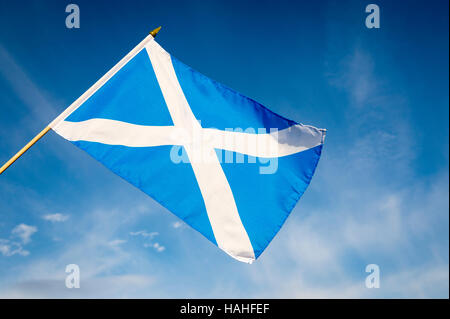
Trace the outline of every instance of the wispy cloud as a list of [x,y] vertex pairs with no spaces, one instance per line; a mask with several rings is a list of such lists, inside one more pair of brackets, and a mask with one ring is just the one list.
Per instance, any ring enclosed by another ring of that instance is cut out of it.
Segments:
[[163,252],[165,249],[165,247],[160,245],[158,242],[154,242],[156,243],[146,243],[145,242],[144,247],[148,248],[149,247],[153,248],[158,252]]
[[[448,203],[446,197],[448,193],[448,174],[442,174],[431,184],[413,185],[399,192],[394,192],[390,189],[383,195],[371,199],[354,197],[348,198],[347,202],[335,202],[332,208],[314,207],[313,203],[303,202],[303,207],[297,207],[281,232],[261,257],[247,273],[253,285],[258,285],[260,289],[251,293],[251,297],[320,298],[369,298],[388,297],[411,298],[442,297],[448,296],[448,242],[439,240],[446,236],[444,224],[448,223]],[[364,284],[365,276],[365,266],[371,263],[379,264],[381,272],[381,289],[367,289]],[[344,198],[352,187],[345,184],[342,190],[336,189],[333,197]],[[380,192],[382,185],[376,191],[371,176],[367,176],[367,184],[371,192]],[[420,245],[426,245],[426,251],[417,252]],[[317,185],[317,191],[321,191],[322,183]]]
[[[348,120],[342,140],[333,140],[333,134],[327,141],[318,171],[300,205],[296,207],[285,226],[266,251],[247,273],[259,290],[250,293],[253,297],[350,298],[399,297],[403,298],[448,297],[449,278],[448,231],[448,168],[428,178],[419,177],[410,167],[415,157],[415,134],[408,117],[408,100],[391,93],[384,88],[387,84],[377,71],[371,55],[357,48],[354,53],[341,63],[342,69],[335,73],[330,82],[347,93],[351,105],[343,114]],[[381,289],[367,289],[364,284],[366,264],[377,263],[381,270]],[[314,202],[308,198],[321,198]]]
[[172,227],[176,229],[182,227],[183,225],[183,223],[179,221],[177,221],[173,223],[172,226]]
[[11,234],[11,239],[4,239],[0,238],[0,253],[4,256],[8,257],[16,255],[27,256],[31,253],[22,247],[27,244],[31,241],[31,236],[37,232],[37,227],[24,224],[20,224],[12,229]]
[[[118,210],[94,210],[73,221],[75,232],[74,237],[65,238],[65,244],[61,250],[56,251],[49,255],[38,256],[30,263],[22,266],[9,276],[17,279],[10,285],[1,285],[0,290],[0,298],[94,298],[100,296],[116,298],[137,297],[144,295],[156,281],[155,276],[151,275],[153,266],[146,256],[142,256],[132,245],[126,249],[122,247],[126,240],[117,237],[121,232],[121,227],[130,227],[131,220],[122,218],[123,214]],[[64,284],[66,275],[65,268],[70,262],[79,265],[82,276],[80,289],[67,289]],[[149,274],[138,273],[142,268],[149,269]],[[128,273],[116,274],[125,267]]]
[[149,239],[153,239],[156,236],[160,234],[157,232],[146,232],[148,231],[140,230],[142,231],[130,232],[130,235],[135,236],[141,236]]
[[43,94],[41,89],[36,86],[29,76],[17,62],[4,46],[0,45],[0,75],[4,77],[9,82],[10,86],[19,98],[33,113],[33,117],[41,120],[44,122],[48,122],[57,115],[53,104],[47,96]]
[[24,224],[19,224],[11,232],[13,236],[19,237],[22,241],[23,244],[28,244],[31,240],[31,236],[35,233],[37,232],[37,227]]
[[25,250],[20,243],[9,241],[11,240],[4,239],[0,239],[0,253],[4,256],[8,256],[6,257],[12,256],[17,254],[23,256],[27,256],[29,255],[29,251]]
[[331,84],[348,91],[350,97],[351,105],[358,108],[367,108],[371,102],[377,100],[377,93],[379,89],[379,79],[375,79],[374,70],[375,66],[373,60],[370,55],[359,49],[355,49],[349,57],[341,61],[340,67],[341,69],[330,78]]
[[43,216],[42,218],[45,220],[52,222],[63,222],[67,220],[68,220],[69,216],[67,215],[62,214],[58,213],[54,213],[56,214],[48,214]]
[[155,251],[159,252],[163,252],[166,248],[159,243],[153,241],[154,238],[160,234],[157,232],[149,232],[142,230],[140,231],[134,232],[130,232],[130,235],[135,236],[141,236],[147,241],[142,245],[146,248],[152,247]]

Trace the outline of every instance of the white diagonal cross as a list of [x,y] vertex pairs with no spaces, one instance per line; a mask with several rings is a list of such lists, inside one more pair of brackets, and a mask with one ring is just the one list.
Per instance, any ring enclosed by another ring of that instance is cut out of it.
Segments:
[[[253,134],[202,128],[192,112],[179,83],[169,54],[165,51],[154,41],[146,41],[145,46],[149,56],[157,79],[174,124],[173,126],[142,126],[114,120],[96,118],[80,122],[61,121],[52,128],[59,134],[68,140],[77,141],[81,140],[112,145],[122,145],[132,147],[145,147],[165,145],[182,145],[185,149],[198,183],[214,235],[218,246],[233,257],[241,261],[250,262],[255,259],[253,248],[247,233],[240,218],[233,194],[214,149],[222,149],[258,157],[273,158],[293,154],[320,145],[323,141],[323,131],[310,126],[294,125],[281,131],[268,134]],[[209,141],[205,144],[193,140],[192,136],[202,136],[202,141]],[[263,145],[264,147],[249,147],[249,145]],[[188,134],[176,134],[181,130]],[[210,160],[204,162],[205,157]],[[231,140],[235,143],[226,143]]]

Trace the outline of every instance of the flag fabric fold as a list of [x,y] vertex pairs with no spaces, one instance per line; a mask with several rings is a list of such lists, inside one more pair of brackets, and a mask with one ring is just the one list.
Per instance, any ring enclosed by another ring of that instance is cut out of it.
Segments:
[[255,101],[197,72],[171,56],[149,35],[54,121],[50,125],[54,131],[88,153],[115,173],[143,191],[227,253],[238,260],[251,263],[261,254],[279,230],[310,182],[320,157],[325,135],[325,130],[297,123],[279,116]]

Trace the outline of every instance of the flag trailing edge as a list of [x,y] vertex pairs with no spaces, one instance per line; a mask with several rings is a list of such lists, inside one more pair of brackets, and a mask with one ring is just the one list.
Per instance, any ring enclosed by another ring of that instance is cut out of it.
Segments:
[[[258,103],[204,76],[176,60],[149,35],[53,121],[49,125],[55,132],[84,150],[114,172],[149,195],[235,259],[250,263],[260,255],[277,233],[309,184],[320,157],[326,130],[300,124],[277,115]],[[252,157],[269,160],[276,158],[278,167],[274,174],[257,173],[249,161]],[[224,151],[237,159],[238,155],[248,156],[248,163],[223,162],[219,160],[219,151]],[[173,161],[174,146],[186,156],[187,162],[177,163]],[[235,127],[256,128],[259,133],[228,130]],[[193,137],[202,135],[201,146]],[[231,138],[235,143],[226,143],[227,138]],[[250,145],[266,145],[256,149]]]

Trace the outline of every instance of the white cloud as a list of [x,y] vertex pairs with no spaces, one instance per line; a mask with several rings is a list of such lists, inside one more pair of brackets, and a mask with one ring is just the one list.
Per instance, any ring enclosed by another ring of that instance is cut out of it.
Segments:
[[145,237],[151,239],[160,234],[157,232],[150,232],[150,233],[146,231],[142,230],[140,231],[134,232],[130,232],[130,235],[135,236],[140,236]]
[[[281,231],[263,254],[247,272],[253,285],[257,285],[260,289],[248,292],[247,297],[265,298],[411,298],[448,297],[448,242],[439,242],[439,222],[444,232],[448,219],[448,175],[444,173],[431,184],[413,185],[397,193],[387,190],[392,194],[376,199],[355,198],[347,202],[336,203],[325,210],[314,208],[314,203],[304,203],[303,207],[298,206]],[[365,276],[365,266],[370,263],[379,264],[381,272],[381,289],[367,289],[364,284]],[[342,198],[350,186],[346,185],[342,190],[336,190],[338,198]],[[372,183],[368,181],[367,186],[374,192]],[[425,251],[419,249],[418,245],[426,245]],[[323,189],[319,183],[317,191]],[[214,297],[228,297],[220,294]],[[416,193],[421,195],[415,198]]]
[[69,217],[68,215],[64,215],[59,213],[54,213],[56,214],[48,214],[43,216],[42,218],[45,220],[52,222],[62,222],[66,221]]
[[[325,144],[323,156],[310,186],[280,232],[260,258],[246,271],[251,282],[246,285],[259,288],[244,292],[238,297],[298,298],[448,298],[449,278],[448,231],[448,168],[428,177],[416,174],[413,168],[417,149],[417,136],[408,118],[408,101],[383,89],[386,84],[377,78],[376,66],[369,55],[357,49],[331,82],[348,93],[351,106],[342,114],[347,124],[342,135],[337,131],[334,140],[331,132]],[[367,289],[364,284],[366,264],[378,263],[381,270],[381,289]],[[231,297],[219,292],[213,297]]]
[[18,224],[12,231],[13,236],[19,237],[21,239],[23,244],[27,244],[31,241],[31,237],[36,231],[37,233],[37,227],[24,224]]
[[12,256],[17,254],[22,256],[26,256],[29,255],[29,251],[23,249],[22,245],[20,243],[12,242],[8,240],[2,239],[0,239],[0,253],[4,256],[8,256],[6,257]]
[[157,242],[152,242],[153,238],[159,235],[159,233],[157,232],[149,232],[142,230],[140,231],[134,232],[130,232],[130,235],[135,236],[142,236],[147,242],[142,245],[146,248],[150,247],[155,249],[157,252],[161,252],[165,250],[165,247],[161,245]]
[[183,223],[179,221],[177,221],[173,223],[172,226],[172,227],[176,229],[182,227],[183,225]]
[[165,249],[165,247],[161,245],[157,242],[153,243],[146,243],[145,242],[144,247],[148,248],[149,247],[153,248],[158,252],[163,252]]
[[11,235],[13,238],[15,237],[20,239],[20,241],[7,239],[0,239],[0,253],[4,256],[8,257],[16,255],[27,256],[31,253],[22,247],[27,244],[31,241],[31,237],[37,230],[36,226],[31,226],[24,224],[19,224],[11,230]]
[[[118,239],[117,235],[122,233],[121,227],[129,227],[134,219],[124,219],[122,211],[105,209],[91,211],[74,220],[76,227],[69,225],[62,227],[70,227],[72,236],[65,238],[65,246],[53,252],[42,256],[34,256],[33,260],[26,264],[21,264],[8,274],[10,285],[0,285],[0,298],[93,298],[101,296],[107,298],[134,298],[146,295],[150,291],[157,291],[151,288],[155,281],[152,270],[153,266],[147,255],[142,254],[142,247],[137,252],[132,245],[123,248],[124,239]],[[67,289],[64,284],[66,276],[65,268],[70,262],[79,265],[81,273],[81,289]],[[148,274],[143,274],[142,269],[148,270]],[[128,272],[122,274],[124,268]],[[155,292],[153,296],[159,295]]]

